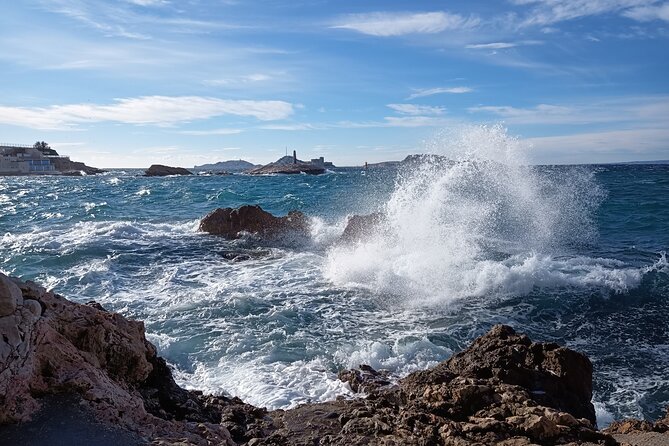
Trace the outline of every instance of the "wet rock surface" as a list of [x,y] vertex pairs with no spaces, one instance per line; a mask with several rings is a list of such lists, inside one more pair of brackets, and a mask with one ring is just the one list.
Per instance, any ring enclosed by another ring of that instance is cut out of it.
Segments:
[[277,217],[257,206],[246,205],[235,209],[231,208],[219,208],[206,215],[200,222],[199,230],[215,235],[220,235],[230,239],[236,239],[242,237],[244,233],[252,234],[262,239],[269,240],[275,240],[285,237],[298,236],[307,237],[309,233],[309,222],[306,216],[298,211],[292,211],[283,217]]
[[145,172],[144,176],[158,176],[181,175],[193,175],[193,173],[188,170],[184,168],[178,167],[174,167],[162,165],[154,164],[149,167]]
[[366,215],[354,215],[349,218],[346,226],[339,240],[344,243],[352,243],[367,239],[378,233],[385,219],[384,213],[373,213]]
[[[654,441],[665,439],[669,418],[653,423],[631,420],[613,424],[605,433],[595,429],[591,393],[592,366],[586,356],[551,343],[536,343],[507,326],[497,325],[468,348],[430,370],[416,372],[399,381],[366,365],[339,375],[361,398],[303,405],[293,409],[268,411],[225,396],[209,396],[197,391],[187,391],[177,385],[168,366],[145,337],[144,324],[105,310],[98,303],[76,304],[37,285],[0,275],[0,295],[6,315],[0,318],[0,424],[24,422],[36,414],[44,401],[73,398],[80,410],[94,418],[76,430],[79,444],[88,444],[110,426],[129,432],[133,442],[169,445],[442,445],[614,444],[652,434]],[[20,428],[13,428],[12,438],[22,439]]]

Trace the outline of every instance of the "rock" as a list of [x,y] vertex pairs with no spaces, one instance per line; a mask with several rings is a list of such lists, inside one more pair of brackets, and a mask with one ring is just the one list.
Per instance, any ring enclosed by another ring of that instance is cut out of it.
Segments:
[[4,274],[0,273],[0,317],[11,315],[15,312],[19,303],[22,303],[22,294],[20,288]]
[[[166,444],[171,444],[178,439],[185,439],[186,444],[234,444],[227,429],[219,423],[222,409],[207,404],[201,394],[187,392],[175,385],[163,360],[157,356],[155,347],[146,340],[143,323],[126,319],[118,314],[102,310],[98,306],[77,304],[33,284],[9,279],[1,281],[15,292],[23,293],[23,304],[18,304],[14,314],[0,318],[0,424],[27,420],[39,409],[41,396],[53,394],[70,394],[76,396],[99,420]],[[222,398],[217,405],[228,404],[228,400]],[[170,393],[170,385],[179,389]],[[156,400],[162,408],[156,410]]]
[[341,242],[348,243],[358,242],[359,241],[370,237],[379,231],[381,226],[385,219],[384,214],[378,212],[366,215],[354,215],[350,217],[340,239]]
[[484,379],[495,378],[503,382],[520,386],[529,391],[533,399],[543,405],[555,408],[573,415],[577,418],[585,418],[595,425],[596,421],[594,407],[591,402],[592,394],[592,364],[586,356],[553,343],[533,343],[526,335],[518,335],[508,326],[498,325],[485,335],[475,340],[469,348],[455,355],[448,361],[439,365],[434,371],[445,367],[449,372],[463,376]]
[[253,175],[274,174],[298,174],[302,173],[316,175],[325,173],[325,168],[319,165],[313,164],[309,162],[305,162],[290,156],[285,156],[275,162],[249,170],[248,173]]
[[358,393],[370,393],[370,392],[387,386],[391,384],[389,377],[387,372],[374,370],[373,368],[367,365],[360,365],[358,369],[356,369],[341,371],[338,375],[339,380],[348,383],[352,391]]
[[188,170],[184,168],[178,167],[172,167],[158,164],[154,164],[149,167],[145,172],[145,176],[151,177],[154,176],[184,175],[193,175],[193,173]]
[[[14,313],[0,318],[0,423],[24,421],[37,411],[42,396],[53,394],[71,395],[100,421],[128,430],[155,444],[224,445],[246,444],[261,445],[458,445],[491,444],[523,445],[538,444],[616,444],[612,436],[595,430],[591,421],[579,418],[590,413],[591,363],[582,355],[551,343],[535,343],[506,326],[496,326],[468,348],[432,369],[416,372],[392,385],[386,375],[367,366],[341,374],[355,389],[368,392],[368,398],[307,404],[288,410],[269,411],[246,404],[237,398],[210,396],[178,387],[166,362],[156,354],[156,348],[146,340],[143,324],[108,311],[93,302],[79,305],[33,284],[8,279],[2,283],[13,283],[23,293],[24,304],[17,303]],[[633,423],[624,428],[627,433],[634,427]]]
[[56,170],[63,173],[64,175],[75,176],[82,176],[82,172],[86,175],[94,175],[106,172],[104,170],[89,166],[86,165],[82,162],[71,161],[69,158],[61,157],[59,158],[52,158],[52,162],[54,165]]
[[[623,420],[619,421],[615,421],[604,430],[611,434],[635,434],[649,432],[665,433],[669,436],[669,408],[668,406],[666,414],[663,418],[653,422],[644,420],[632,419]],[[669,437],[666,439],[669,441]]]
[[293,235],[306,237],[309,233],[309,223],[307,217],[299,211],[292,211],[283,217],[276,217],[270,213],[265,211],[259,206],[244,205],[236,209],[230,208],[219,208],[211,212],[201,220],[199,230],[205,232],[216,235],[221,235],[229,239],[237,239],[244,233],[254,234],[263,239],[273,239]]

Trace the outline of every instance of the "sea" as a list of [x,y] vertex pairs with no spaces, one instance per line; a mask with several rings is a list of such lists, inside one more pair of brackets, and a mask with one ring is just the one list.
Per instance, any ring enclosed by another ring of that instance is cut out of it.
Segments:
[[[483,127],[437,137],[421,150],[446,156],[454,162],[438,162],[434,157],[406,166],[380,168],[335,168],[323,175],[211,175],[143,177],[141,170],[111,170],[102,175],[79,177],[0,177],[0,271],[36,281],[76,302],[96,301],[109,309],[145,322],[148,337],[173,368],[179,385],[211,393],[237,396],[252,404],[273,409],[352,396],[336,372],[363,364],[389,371],[398,378],[444,361],[497,323],[508,324],[538,341],[553,341],[587,354],[594,366],[594,402],[600,427],[623,417],[658,418],[669,404],[669,200],[669,165],[615,165],[534,166],[526,162],[528,148],[500,127]],[[197,231],[200,218],[218,207],[257,205],[279,216],[295,209],[304,212],[311,221],[311,237],[264,242],[250,235],[231,241]],[[387,216],[382,228],[359,242],[343,245],[339,240],[350,215],[382,212]]]

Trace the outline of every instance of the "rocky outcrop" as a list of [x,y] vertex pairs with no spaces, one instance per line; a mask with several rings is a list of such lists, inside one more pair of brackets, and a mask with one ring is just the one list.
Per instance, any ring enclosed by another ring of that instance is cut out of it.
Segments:
[[[71,176],[95,175],[98,174],[103,173],[106,171],[94,167],[88,166],[82,162],[71,161],[69,158],[62,157],[60,158],[52,158],[52,162],[54,165],[56,170],[66,175]],[[79,175],[73,173],[78,171]]]
[[[75,394],[100,420],[138,433],[146,438],[170,441],[184,438],[191,444],[234,444],[226,428],[219,424],[220,419],[215,416],[201,417],[191,421],[187,415],[192,412],[203,411],[202,404],[196,396],[180,400],[160,411],[154,410],[149,401],[158,394],[153,381],[160,359],[156,355],[155,347],[146,340],[143,322],[129,320],[116,313],[107,312],[95,303],[84,305],[74,303],[31,282],[22,282],[0,274],[0,293],[4,316],[0,317],[0,424],[27,420],[39,409],[39,397],[50,394]],[[15,306],[14,312],[7,314]]]
[[309,233],[309,222],[306,216],[298,211],[292,211],[283,217],[276,217],[270,213],[265,211],[259,206],[246,205],[235,209],[231,208],[219,208],[206,215],[200,222],[199,230],[211,234],[224,236],[229,239],[238,239],[245,233],[253,234],[264,240],[275,240],[287,237],[299,236],[306,237]]
[[597,431],[594,427],[594,411],[590,401],[592,368],[586,357],[574,351],[548,343],[532,343],[526,336],[517,334],[508,326],[495,326],[490,332],[475,341],[471,347],[432,369],[411,374],[394,385],[384,376],[367,367],[339,375],[355,389],[366,392],[366,399],[306,405],[287,411],[269,412],[276,428],[269,436],[251,441],[257,445],[291,444],[296,445],[326,444],[339,445],[460,445],[489,444],[514,445],[583,443],[616,444],[612,437]]
[[178,167],[172,167],[158,164],[154,164],[149,167],[145,172],[145,176],[153,177],[154,176],[184,175],[193,175],[193,173],[188,170],[184,168]]
[[[506,326],[497,325],[462,352],[432,369],[416,372],[399,381],[366,366],[339,374],[361,398],[298,406],[294,409],[271,411],[251,406],[236,398],[208,396],[178,387],[168,366],[145,337],[143,324],[109,312],[96,303],[76,304],[37,285],[0,275],[0,423],[24,421],[36,412],[44,395],[73,395],[100,420],[135,433],[151,444],[242,445],[450,445],[617,444],[613,436],[596,430],[591,398],[592,366],[585,356],[552,343],[535,343]],[[666,432],[667,420],[650,424],[637,423],[613,425],[610,432],[651,427],[653,435]]]
[[384,214],[378,212],[366,215],[354,215],[348,218],[347,224],[340,238],[340,241],[346,243],[354,243],[369,238],[378,232],[385,219]]
[[316,175],[325,173],[325,169],[323,166],[314,164],[309,162],[305,162],[295,158],[296,157],[285,156],[275,162],[249,170],[248,173],[253,175],[274,174],[298,174],[302,173]]

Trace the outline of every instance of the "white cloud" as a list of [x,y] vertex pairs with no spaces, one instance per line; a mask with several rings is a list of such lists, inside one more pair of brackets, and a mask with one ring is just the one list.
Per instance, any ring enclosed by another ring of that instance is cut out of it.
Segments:
[[443,12],[409,13],[399,13],[377,12],[376,13],[356,14],[350,15],[332,28],[353,30],[364,34],[383,37],[413,34],[433,34],[448,30],[455,30],[472,28],[479,24],[480,20],[474,17],[465,17],[460,15]]
[[653,125],[669,121],[669,96],[660,96],[656,97],[632,97],[608,99],[604,99],[586,104],[570,104],[566,105],[540,104],[534,107],[519,108],[511,106],[482,106],[472,107],[467,110],[471,113],[488,113],[504,119],[506,124],[535,125],[554,125],[632,122]]
[[125,0],[129,3],[130,3],[141,6],[160,6],[168,4],[169,2],[165,0]]
[[492,42],[494,43],[480,44],[474,44],[466,45],[466,49],[503,49],[515,47],[518,45],[514,43],[500,42]]
[[430,106],[411,104],[389,104],[386,106],[401,114],[417,116],[415,115],[441,115],[445,113],[445,108],[437,106]]
[[305,123],[297,123],[295,124],[270,124],[259,127],[264,130],[294,131],[307,130],[316,130],[321,129],[326,127],[320,125]]
[[635,20],[644,22],[656,20],[660,20],[669,21],[669,2],[661,5],[653,5],[636,7],[623,12],[623,15],[627,17]]
[[218,128],[220,129],[202,130],[187,130],[179,131],[178,133],[186,135],[200,136],[215,135],[229,135],[242,133],[243,131],[242,129],[226,128]]
[[646,159],[669,159],[669,128],[636,128],[634,129],[616,130],[565,135],[528,138],[523,140],[532,146],[532,156],[535,162],[544,163],[614,162]]
[[642,7],[648,7],[657,3],[657,0],[511,0],[511,3],[518,5],[532,5],[533,7],[527,14],[522,24],[528,26],[536,25],[541,26],[550,25],[554,23],[576,19],[583,17],[606,14],[619,14],[626,15],[631,8]]
[[234,77],[206,80],[202,82],[206,85],[213,86],[220,86],[235,85],[251,83],[268,81],[273,79],[272,75],[261,73],[251,73],[253,74],[243,75]]
[[143,96],[145,97],[117,99],[112,105],[84,104],[56,105],[47,107],[14,107],[0,106],[0,123],[40,129],[56,129],[71,128],[83,123],[102,122],[119,122],[129,124],[169,125],[225,115],[232,115],[246,117],[253,117],[260,120],[274,120],[283,119],[293,114],[293,104],[282,101],[227,100],[209,97],[187,96],[174,97],[164,96]]
[[468,87],[452,87],[448,88],[442,87],[437,88],[425,89],[417,89],[406,99],[410,100],[418,98],[423,97],[439,94],[461,94],[468,93],[473,91],[473,89]]

